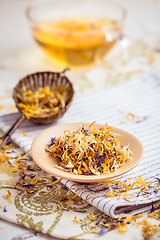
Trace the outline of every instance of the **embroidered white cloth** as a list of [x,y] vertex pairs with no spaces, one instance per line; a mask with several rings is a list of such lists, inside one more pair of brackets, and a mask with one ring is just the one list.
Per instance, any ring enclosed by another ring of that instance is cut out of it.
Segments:
[[[130,190],[126,193],[132,195],[132,197],[121,198],[113,197],[106,197],[107,187],[101,191],[101,185],[85,185],[82,189],[82,184],[62,179],[61,182],[74,192],[78,194],[82,199],[87,199],[88,202],[108,215],[115,218],[122,214],[126,215],[139,213],[152,208],[152,204],[160,201],[160,188],[156,188],[158,182],[160,184],[160,138],[159,140],[160,132],[160,69],[157,69],[146,75],[138,77],[100,91],[95,92],[74,97],[72,104],[67,112],[60,120],[53,124],[49,125],[37,125],[27,120],[19,127],[13,135],[12,138],[18,145],[26,151],[30,149],[32,142],[36,135],[45,129],[54,125],[73,122],[94,122],[111,125],[125,130],[136,136],[142,143],[144,147],[144,157],[137,167],[116,180],[121,180],[124,184],[127,178],[129,178],[133,181],[139,176],[143,177],[146,181],[152,181],[152,182],[147,191],[140,191],[139,188]],[[5,133],[19,117],[19,113],[15,113],[11,114],[5,115],[0,118],[0,127]],[[29,135],[32,137],[28,137],[18,134],[18,132],[24,132]],[[117,189],[116,183],[112,185],[112,189]],[[131,121],[127,120],[126,116],[132,118]],[[134,117],[129,114],[128,113],[134,114]]]

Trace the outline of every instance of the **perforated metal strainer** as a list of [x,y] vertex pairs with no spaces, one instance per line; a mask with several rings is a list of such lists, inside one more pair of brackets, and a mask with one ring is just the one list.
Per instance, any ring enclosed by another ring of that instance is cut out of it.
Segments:
[[65,105],[64,107],[58,106],[59,108],[58,113],[47,116],[40,115],[39,117],[31,117],[29,120],[35,123],[40,124],[49,124],[56,121],[63,116],[69,107],[72,101],[74,93],[73,85],[65,75],[65,71],[69,69],[66,69],[62,72],[39,72],[28,75],[19,81],[15,87],[13,91],[13,98],[15,102],[17,108],[21,114],[21,115],[9,130],[3,137],[3,140],[0,146],[0,150],[2,147],[8,140],[14,132],[19,126],[26,118],[23,111],[22,110],[19,106],[20,100],[17,96],[17,94],[21,96],[22,96],[23,92],[23,88],[26,88],[26,90],[32,90],[33,92],[45,86],[48,86],[50,90],[57,87],[61,87],[66,89],[67,95],[66,93]]

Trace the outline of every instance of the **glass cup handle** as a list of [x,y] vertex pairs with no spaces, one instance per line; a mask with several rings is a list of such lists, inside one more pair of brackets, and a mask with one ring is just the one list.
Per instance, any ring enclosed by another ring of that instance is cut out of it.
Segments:
[[126,35],[120,32],[116,32],[109,32],[105,34],[106,40],[109,42],[113,42],[111,41],[117,40],[114,46],[113,47],[106,55],[102,60],[101,63],[99,60],[99,65],[100,65],[108,69],[108,68],[113,69],[118,68],[124,64],[126,62],[128,62],[131,57],[132,51],[132,47],[131,49],[132,44],[132,40]]
[[105,37],[108,42],[114,41],[112,40],[117,39],[120,43],[122,48],[125,48],[123,49],[130,47],[132,43],[131,39],[129,38],[130,37],[120,32],[109,32],[111,33],[107,33],[106,32]]

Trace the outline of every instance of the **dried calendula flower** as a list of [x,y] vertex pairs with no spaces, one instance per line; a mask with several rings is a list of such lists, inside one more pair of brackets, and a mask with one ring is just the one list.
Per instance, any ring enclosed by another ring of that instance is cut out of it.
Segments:
[[37,91],[28,90],[24,87],[21,89],[23,90],[23,94],[21,95],[17,93],[17,97],[19,100],[19,108],[23,111],[25,116],[29,119],[33,117],[35,118],[41,116],[42,117],[48,116],[55,115],[58,113],[59,109],[63,109],[65,106],[65,101],[67,97],[67,92],[65,87],[55,87],[51,89],[47,86],[42,87],[36,90]]
[[73,223],[81,224],[82,222],[81,218],[80,220],[77,216],[75,216],[73,221],[75,222]]
[[160,225],[153,224],[147,221],[147,219],[142,220],[144,221],[138,223],[138,225],[142,225],[142,233],[145,239],[150,239],[150,238],[154,239],[152,237],[153,235],[158,233],[160,230]]
[[97,219],[96,218],[93,212],[92,212],[88,214],[89,219],[93,221]]
[[7,194],[2,196],[7,199],[8,199],[9,202],[12,203],[11,198],[10,200],[11,192],[8,190],[7,189]]
[[15,170],[20,171],[17,169],[12,167],[9,161],[11,158],[7,155],[6,151],[2,152],[1,150],[0,152],[0,173],[11,173],[17,171]]
[[62,136],[53,138],[51,139],[49,144],[44,149],[51,154],[57,161],[57,167],[65,171],[71,172],[75,174],[83,174],[87,175],[113,172],[124,164],[127,160],[132,159],[132,153],[127,146],[124,147],[120,145],[120,140],[117,134],[111,132],[112,127],[107,126],[103,128],[97,128],[92,126],[94,122],[89,126],[89,129],[85,129],[82,125],[78,131],[72,132],[66,130]]

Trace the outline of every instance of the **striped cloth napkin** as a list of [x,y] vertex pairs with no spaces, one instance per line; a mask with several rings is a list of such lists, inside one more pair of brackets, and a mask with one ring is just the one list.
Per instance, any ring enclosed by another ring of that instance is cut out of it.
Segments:
[[[144,211],[153,208],[153,203],[160,203],[160,138],[159,140],[160,132],[160,69],[157,69],[144,76],[137,77],[106,89],[74,97],[72,104],[64,116],[54,124],[47,125],[37,125],[26,120],[23,123],[16,131],[13,135],[12,138],[18,145],[26,151],[30,149],[33,139],[43,130],[54,125],[75,122],[94,122],[111,125],[125,130],[136,136],[142,143],[144,147],[144,156],[141,162],[134,169],[120,177],[115,179],[103,189],[101,184],[94,185],[82,184],[63,179],[60,181],[75,193],[79,195],[83,199],[87,200],[91,204],[111,217],[118,218],[120,214],[127,215],[131,214],[133,215]],[[121,189],[128,184],[129,185],[134,182],[148,183],[147,191],[139,187],[128,190],[125,197],[124,193],[117,196],[106,197],[107,191],[114,192],[118,189],[116,182],[121,180]],[[0,127],[5,133],[9,128],[18,118],[20,113],[14,113],[12,114],[5,115],[0,118]],[[24,132],[32,137],[26,137],[17,133]]]

